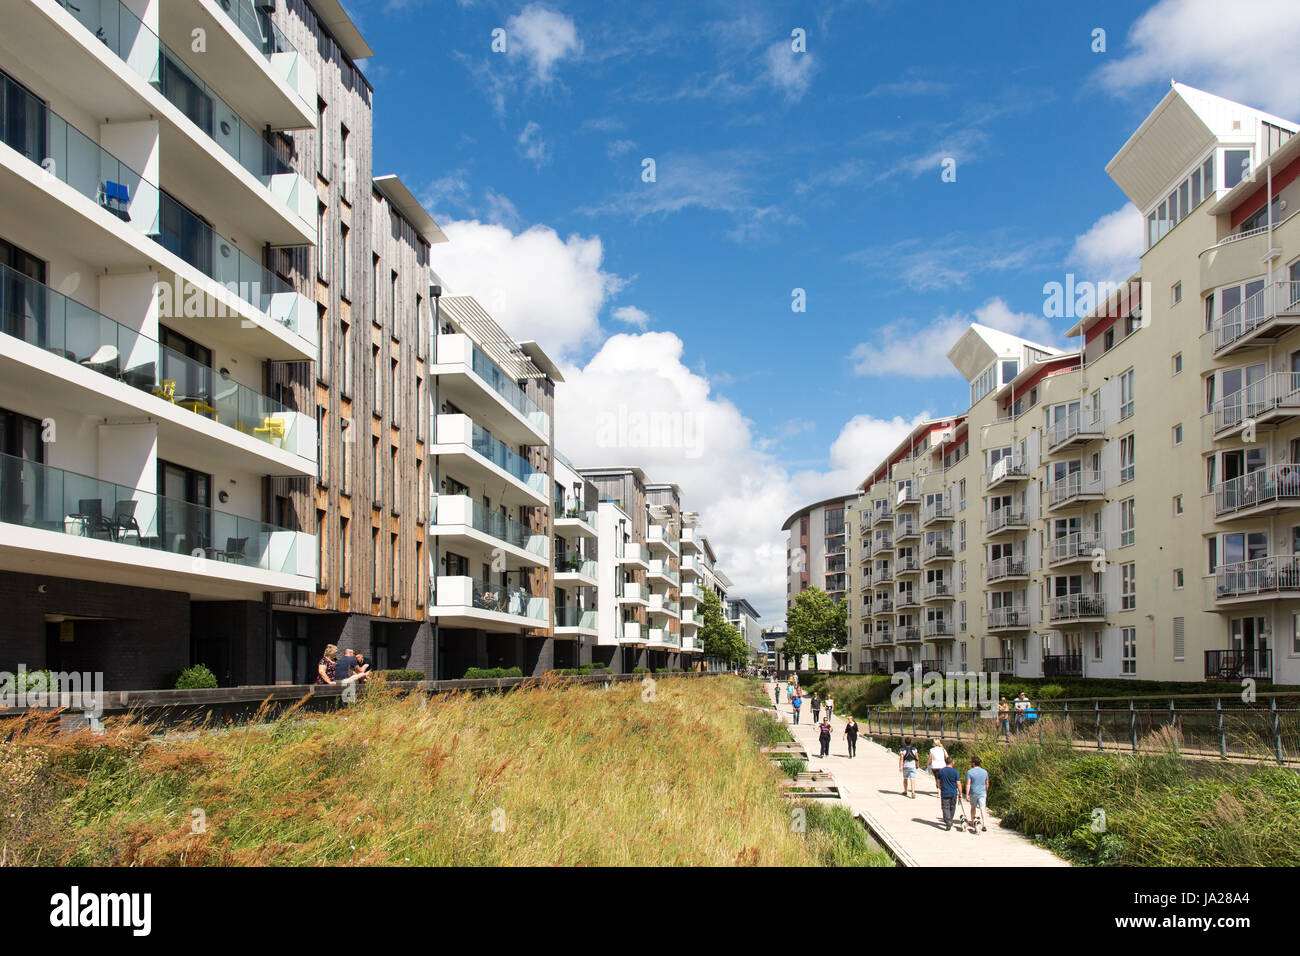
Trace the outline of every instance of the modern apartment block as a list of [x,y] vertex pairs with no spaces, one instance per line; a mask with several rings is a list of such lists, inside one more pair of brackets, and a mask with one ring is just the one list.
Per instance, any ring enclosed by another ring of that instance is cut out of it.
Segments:
[[1138,273],[1126,284],[1072,289],[1063,295],[1080,348],[1067,353],[973,325],[948,353],[971,387],[967,413],[919,425],[861,485],[857,542],[859,632],[853,668],[886,672],[906,667],[992,670],[1024,676],[1079,676],[1189,681],[1250,678],[1300,684],[1300,400],[1300,227],[1287,209],[1300,201],[1300,140],[1296,124],[1176,83],[1106,168],[1144,216],[1145,250]]
[[0,665],[103,672],[109,688],[162,686],[168,675],[201,659],[225,682],[270,680],[274,651],[267,638],[274,596],[314,594],[318,556],[313,522],[293,513],[277,489],[283,482],[309,486],[319,478],[315,408],[282,388],[284,370],[314,367],[322,344],[311,292],[285,263],[312,260],[319,235],[312,175],[294,143],[317,135],[318,37],[290,39],[259,3],[17,0],[6,4],[0,40],[0,308],[0,435],[0,582],[11,608],[0,645]]
[[[787,610],[793,606],[796,596],[812,585],[822,588],[836,601],[848,600],[856,575],[852,569],[849,540],[858,502],[857,494],[826,499],[807,506],[789,516],[781,527],[788,535],[786,562],[787,586]],[[851,650],[832,652],[833,667],[849,667],[851,660]],[[851,612],[848,616],[849,648],[853,647],[856,634],[854,617]]]
[[729,598],[725,604],[726,619],[739,630],[746,643],[756,654],[761,651],[762,646],[763,634],[760,615],[745,598]]

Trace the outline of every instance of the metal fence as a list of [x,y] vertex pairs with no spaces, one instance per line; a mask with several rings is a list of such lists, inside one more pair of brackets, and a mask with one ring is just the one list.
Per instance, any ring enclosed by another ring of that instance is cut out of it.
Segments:
[[1152,752],[1167,749],[1170,731],[1175,731],[1181,752],[1188,756],[1244,760],[1266,760],[1285,765],[1300,765],[1300,693],[1262,693],[1251,703],[1234,696],[1194,695],[1151,697],[1059,699],[1033,702],[1033,716],[1013,710],[1000,716],[995,706],[987,710],[976,707],[870,707],[863,718],[863,731],[873,735],[956,741],[994,738],[1000,742],[1042,738],[1048,734],[1064,734],[1075,748],[1105,751]]

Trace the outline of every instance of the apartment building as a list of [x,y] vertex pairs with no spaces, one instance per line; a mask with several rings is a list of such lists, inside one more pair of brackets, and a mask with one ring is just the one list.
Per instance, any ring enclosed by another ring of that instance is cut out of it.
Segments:
[[746,643],[756,654],[761,652],[763,639],[760,615],[745,598],[729,598],[724,606],[727,621],[738,629]]
[[103,672],[108,688],[157,687],[191,662],[204,661],[224,683],[267,681],[275,663],[268,633],[274,596],[314,594],[318,555],[313,522],[300,520],[276,490],[279,482],[314,483],[319,477],[313,409],[278,386],[283,370],[315,366],[321,343],[314,305],[284,260],[310,260],[320,236],[310,172],[294,149],[296,138],[316,135],[317,47],[290,40],[274,18],[247,3],[18,0],[7,5],[0,41],[0,299],[0,436],[0,585],[12,600],[0,650],[0,665]]
[[[849,600],[852,584],[857,578],[850,565],[856,553],[850,548],[849,539],[856,515],[857,495],[834,497],[808,505],[790,515],[781,526],[788,535],[786,558],[787,590],[787,610],[793,607],[796,596],[813,584],[820,587],[837,601]],[[827,668],[851,667],[851,651],[847,648],[828,655]],[[851,610],[848,616],[851,649],[856,633]]]
[[1300,684],[1300,390],[1300,228],[1292,227],[1288,207],[1300,202],[1300,145],[1293,122],[1175,83],[1106,169],[1143,214],[1145,247],[1139,271],[1128,282],[1100,288],[1069,282],[1063,298],[1077,319],[1068,332],[1080,345],[1068,353],[973,324],[948,353],[970,386],[971,407],[964,415],[919,424],[859,487],[857,671],[977,669],[1027,676],[1078,676],[1189,681],[1250,678]]

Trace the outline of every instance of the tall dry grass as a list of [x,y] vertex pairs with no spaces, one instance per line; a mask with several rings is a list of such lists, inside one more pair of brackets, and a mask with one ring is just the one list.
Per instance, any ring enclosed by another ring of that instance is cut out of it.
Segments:
[[794,831],[770,761],[759,753],[745,706],[752,692],[744,680],[719,678],[659,681],[650,700],[639,684],[616,684],[602,690],[552,683],[499,696],[403,697],[376,691],[346,712],[321,717],[292,714],[264,726],[151,740],[139,725],[118,722],[106,735],[57,735],[49,725],[30,720],[0,745],[0,799],[20,809],[0,822],[0,852],[7,863],[106,865],[809,865],[828,858],[827,846]]

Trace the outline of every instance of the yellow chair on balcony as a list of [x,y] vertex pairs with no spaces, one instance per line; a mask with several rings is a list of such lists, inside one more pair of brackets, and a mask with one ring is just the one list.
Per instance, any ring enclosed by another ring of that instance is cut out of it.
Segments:
[[155,396],[160,397],[170,402],[175,403],[176,381],[172,379],[163,379],[160,385],[154,387],[152,391]]
[[263,421],[263,426],[253,428],[255,436],[265,435],[268,440],[277,438],[282,448],[285,435],[285,419],[280,416],[266,416]]

